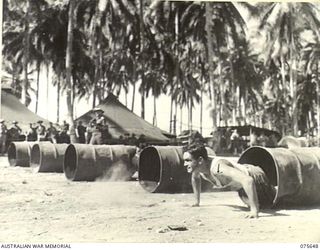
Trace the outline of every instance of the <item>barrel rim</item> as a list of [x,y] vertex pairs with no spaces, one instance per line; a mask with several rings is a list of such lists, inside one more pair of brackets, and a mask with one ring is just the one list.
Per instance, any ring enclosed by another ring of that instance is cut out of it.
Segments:
[[74,149],[76,153],[76,156],[78,156],[81,149],[86,147],[90,150],[92,150],[93,156],[93,162],[97,161],[96,160],[96,150],[95,146],[97,146],[98,145],[86,144],[76,143],[72,143],[68,145],[65,152],[63,168],[63,172],[64,172],[67,179],[73,181],[78,181],[77,177],[78,175],[79,167],[78,167],[81,162],[78,157],[75,157],[75,166],[72,177],[70,178],[68,177],[66,172],[65,169],[65,163],[66,159],[67,151],[69,148],[69,147]]
[[[274,163],[275,168],[277,177],[277,185],[279,185],[280,178],[278,162],[275,159],[273,155],[269,149],[271,149],[270,148],[259,146],[253,146],[248,148],[244,151],[243,151],[238,160],[238,162],[239,162],[242,156],[249,151],[251,151],[257,149],[265,151],[272,159]],[[276,193],[273,200],[272,205],[276,205],[276,203],[279,197],[279,189],[276,189]],[[282,148],[280,147],[276,149],[287,150],[286,148]]]
[[[30,152],[30,167],[33,167],[38,168],[38,172],[48,172],[43,170],[44,166],[43,165],[44,151],[43,149],[47,147],[51,147],[52,151],[53,153],[54,151],[54,158],[56,159],[58,155],[56,147],[54,143],[48,142],[50,143],[44,142],[38,142],[31,147]],[[32,153],[35,147],[37,146],[37,147],[39,151],[39,163],[37,164],[32,164]]]
[[[15,142],[10,142],[10,145],[9,143],[7,154],[10,167],[11,166],[16,166],[17,164],[16,153],[17,155]],[[16,152],[14,153],[15,157],[11,157],[13,156],[13,152]]]
[[[76,170],[77,168],[74,169],[74,171],[72,171],[72,175],[70,175],[71,171],[66,171],[66,164],[67,166],[66,162],[66,158],[65,156],[67,155],[67,151],[72,149],[73,150],[77,153],[78,153],[76,148],[75,145],[76,144],[69,144],[66,149],[65,152],[65,154],[63,164],[63,172],[64,172],[67,179],[70,180],[74,181],[76,176]],[[75,157],[75,161],[77,167],[78,164],[78,157]]]
[[[140,178],[140,167],[141,155],[145,150],[149,149],[153,148],[152,149],[156,150],[157,153],[159,158],[160,159],[161,159],[161,155],[159,149],[158,151],[159,146],[158,146],[151,145],[146,147],[141,151],[138,163],[138,177],[139,183],[145,190],[145,186],[141,183],[142,180]],[[151,191],[147,190],[148,192],[153,193],[157,190],[160,185],[162,179],[162,175],[161,175],[163,167],[162,165],[162,161],[160,160],[159,160],[160,166],[159,171],[160,169],[160,175],[159,180],[155,183],[157,183],[153,189]]]

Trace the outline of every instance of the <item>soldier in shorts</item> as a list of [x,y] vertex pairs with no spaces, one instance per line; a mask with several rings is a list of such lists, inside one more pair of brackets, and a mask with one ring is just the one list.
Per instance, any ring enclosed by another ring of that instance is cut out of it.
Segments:
[[[216,158],[210,159],[204,146],[202,145],[197,144],[193,145],[190,145],[183,156],[184,161],[184,165],[191,174],[192,185],[196,200],[195,204],[193,206],[200,206],[201,177],[206,180],[212,183],[215,191],[237,191],[244,202],[250,209],[250,213],[245,217],[250,218],[258,218],[259,208],[259,201],[265,206],[271,203],[274,196],[275,189],[269,182],[264,172],[259,167],[251,165],[246,165],[234,163],[225,159],[220,159]],[[259,194],[257,191],[258,188]]]

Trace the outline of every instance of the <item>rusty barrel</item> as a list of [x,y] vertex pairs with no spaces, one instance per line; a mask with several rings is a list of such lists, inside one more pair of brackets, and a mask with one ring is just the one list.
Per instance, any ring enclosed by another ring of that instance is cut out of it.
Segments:
[[40,143],[40,144],[45,143],[52,143],[50,142],[32,142],[24,141],[22,142],[11,142],[8,148],[8,159],[10,166],[14,166],[29,167],[30,165],[30,161],[31,149],[33,145]]
[[[191,183],[191,176],[187,171],[184,166],[183,157],[183,147],[179,146],[149,146],[142,150],[140,154],[138,175],[139,183],[146,191],[154,193],[160,193],[189,192],[192,190]],[[215,155],[212,149],[208,148],[207,147],[208,155]]]
[[38,143],[40,144],[35,144],[32,146],[30,158],[30,166],[33,167],[38,168],[38,172],[55,172],[62,173],[63,171],[63,165],[64,155],[68,144],[63,144],[43,143]]
[[110,180],[114,181],[123,180],[130,180],[132,175],[136,170],[132,164],[132,159],[134,156],[137,148],[133,146],[117,145],[99,145],[77,144],[71,144],[67,147],[64,159],[64,164],[63,166],[66,178],[75,181],[93,181],[97,179],[104,180]]
[[320,204],[320,148],[293,148],[289,149],[283,148],[267,148],[255,146],[250,148],[243,152],[238,161],[240,163],[252,164],[261,167],[276,191],[271,206],[281,205],[290,205],[295,206]]

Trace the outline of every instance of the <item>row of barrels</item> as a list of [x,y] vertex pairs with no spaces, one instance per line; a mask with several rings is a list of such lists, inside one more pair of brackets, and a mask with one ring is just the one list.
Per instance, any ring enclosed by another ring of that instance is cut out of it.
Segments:
[[118,145],[98,145],[76,144],[54,144],[50,142],[12,142],[8,149],[8,159],[10,166],[30,167],[37,168],[39,172],[53,172],[62,173],[64,172],[67,179],[74,181],[93,181],[98,178],[107,178],[113,180],[129,180],[136,170],[137,168],[133,161],[136,151],[136,147],[132,146]]
[[[47,142],[34,144],[26,142],[16,142],[9,147],[8,156],[11,165],[38,167],[39,172],[64,172],[67,178],[74,181],[92,181],[100,178],[110,180],[129,180],[137,169],[140,186],[149,192],[186,192],[191,191],[191,182],[190,177],[183,165],[183,148],[176,146],[150,146],[144,149],[140,154],[139,160],[135,159],[136,148],[131,146],[117,145],[53,144]],[[254,146],[243,152],[237,163],[252,164],[260,167],[265,173],[269,181],[276,189],[271,206],[280,205],[307,205],[320,203],[320,148],[269,148]],[[215,158],[214,153],[208,148],[208,154]]]

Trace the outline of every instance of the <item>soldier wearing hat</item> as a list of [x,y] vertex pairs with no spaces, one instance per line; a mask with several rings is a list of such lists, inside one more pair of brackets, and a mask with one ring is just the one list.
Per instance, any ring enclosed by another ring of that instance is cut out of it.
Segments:
[[36,123],[38,123],[38,125],[36,129],[37,133],[37,141],[45,141],[46,139],[46,128],[43,124],[43,121],[40,120]]
[[7,132],[7,128],[5,124],[5,121],[2,119],[0,119],[0,152],[2,156],[5,153],[6,149]]
[[57,130],[54,126],[52,122],[49,122],[49,127],[47,128],[46,135],[47,140],[51,141],[53,143],[57,143],[57,134],[58,134]]
[[27,141],[36,141],[37,139],[37,133],[36,126],[35,128],[33,123],[29,123],[29,128],[27,132]]
[[60,126],[61,128],[61,130],[59,134],[59,139],[58,143],[70,143],[70,133],[69,135],[70,124],[65,121],[67,120],[64,120],[62,125]]
[[90,144],[94,144],[98,145],[102,144],[103,140],[102,139],[102,133],[103,129],[106,124],[105,122],[105,118],[103,114],[104,112],[103,110],[99,108],[98,108],[93,109],[93,110],[95,114],[95,118],[91,119],[90,124],[95,124],[92,131],[92,135],[91,137]]
[[9,129],[8,133],[9,132],[10,137],[10,141],[20,141],[20,136],[22,132],[22,129],[18,126],[18,122],[16,121],[14,121],[12,122],[13,126]]
[[82,121],[78,121],[76,126],[75,133],[76,131],[76,136],[78,140],[78,142],[83,144],[86,143],[86,137],[85,135],[86,131],[86,127],[84,126],[83,125]]

